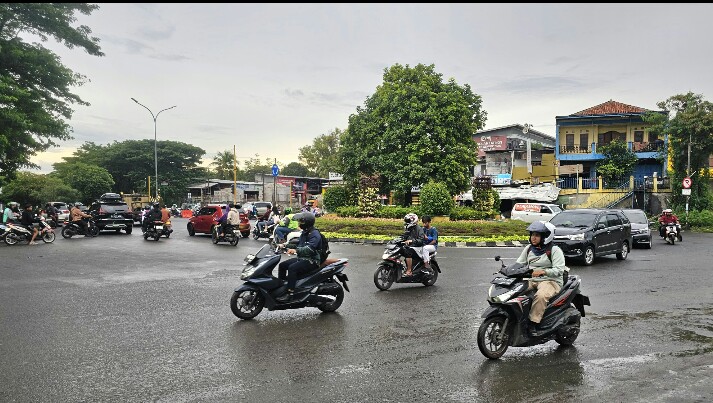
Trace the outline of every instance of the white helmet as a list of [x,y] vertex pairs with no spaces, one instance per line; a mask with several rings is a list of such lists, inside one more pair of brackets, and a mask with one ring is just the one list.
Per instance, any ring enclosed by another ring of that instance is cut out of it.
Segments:
[[669,208],[662,210],[662,213],[666,214],[670,214],[672,213],[672,209],[667,209]]
[[554,238],[555,227],[552,223],[544,221],[536,221],[529,225],[527,229],[531,235],[533,232],[540,233],[542,238],[541,245],[546,245],[550,243]]
[[418,223],[418,216],[414,213],[409,213],[404,216],[405,228],[410,228]]

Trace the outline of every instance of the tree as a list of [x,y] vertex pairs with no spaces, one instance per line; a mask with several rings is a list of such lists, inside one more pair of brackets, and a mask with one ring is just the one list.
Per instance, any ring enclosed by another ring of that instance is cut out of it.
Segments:
[[431,181],[421,187],[419,199],[420,199],[421,211],[424,214],[433,215],[448,215],[455,206],[455,203],[444,184]]
[[80,195],[78,191],[66,184],[59,178],[41,174],[37,174],[22,171],[17,173],[16,178],[6,184],[3,188],[3,198],[7,201],[16,201],[23,207],[27,202],[35,206],[42,206],[49,201],[68,201],[72,202],[78,200]]
[[279,167],[280,163],[270,159],[271,158],[266,158],[264,163],[260,162],[259,154],[256,153],[254,158],[251,158],[245,161],[245,168],[240,179],[249,182],[254,182],[257,174],[272,175],[272,167],[273,163],[277,163]]
[[103,194],[111,191],[114,184],[114,181],[110,173],[105,169],[99,166],[86,164],[78,162],[61,162],[53,164],[54,172],[49,175],[57,177],[78,191],[80,195],[77,200],[81,200],[85,204],[89,204]]
[[452,78],[443,83],[441,74],[436,73],[434,65],[427,66],[419,64],[413,68],[396,64],[384,71],[384,81],[366,101],[364,107],[357,107],[357,113],[350,116],[348,129],[341,138],[341,150],[344,179],[354,183],[361,175],[379,174],[381,179],[381,192],[385,193],[391,190],[408,193],[413,186],[419,186],[431,180],[443,183],[451,194],[457,194],[471,187],[469,167],[476,164],[476,144],[471,137],[485,124],[486,112],[481,109],[481,97],[473,93],[469,85],[459,86]]
[[299,151],[298,159],[312,171],[316,177],[327,178],[330,171],[342,173],[341,159],[339,154],[341,138],[345,132],[336,128],[330,133],[321,135],[314,139],[312,145],[301,147]]
[[[217,178],[218,179],[230,180],[234,179],[234,174],[235,162],[234,153],[231,151],[227,150],[225,151],[217,153],[210,165],[214,167]],[[235,174],[236,178],[242,171],[238,168]]]
[[597,162],[597,172],[602,176],[605,181],[609,182],[620,181],[629,176],[633,171],[638,160],[637,156],[633,152],[629,150],[626,143],[617,139],[606,145],[599,147],[598,152],[604,155],[603,159]]
[[[685,94],[674,95],[656,105],[674,116],[665,116],[658,113],[649,113],[645,115],[644,121],[651,124],[650,131],[661,135],[668,134],[673,171],[670,172],[672,187],[671,202],[674,207],[681,208],[686,204],[687,197],[681,195],[681,184],[683,177],[690,176],[692,181],[690,200],[691,210],[701,210],[713,208],[713,202],[708,184],[710,180],[710,171],[708,165],[709,156],[713,153],[713,103],[705,100],[702,95],[689,92]],[[690,153],[690,170],[688,164]]]
[[21,168],[39,168],[29,159],[40,152],[57,145],[56,140],[66,140],[71,138],[71,128],[67,122],[73,114],[71,104],[90,105],[70,91],[70,87],[82,85],[87,79],[64,66],[56,54],[37,43],[29,44],[24,42],[19,34],[24,33],[37,36],[45,43],[50,36],[69,48],[80,47],[93,56],[103,56],[96,37],[90,37],[91,31],[89,27],[82,25],[73,28],[77,12],[87,15],[97,9],[99,5],[84,3],[0,3],[0,106],[0,171],[0,187]]
[[288,164],[288,165],[281,169],[280,174],[285,176],[308,177],[312,177],[318,175],[311,171],[310,171],[308,167],[300,163],[296,162],[292,162]]

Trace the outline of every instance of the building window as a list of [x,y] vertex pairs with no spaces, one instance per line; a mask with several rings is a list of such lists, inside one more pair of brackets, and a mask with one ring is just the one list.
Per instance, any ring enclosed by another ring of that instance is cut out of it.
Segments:
[[610,131],[605,133],[598,133],[598,146],[603,146],[608,144],[615,140],[620,140],[626,142],[626,134],[614,131]]
[[658,135],[656,133],[650,132],[649,131],[648,139],[649,137],[649,142],[652,143],[656,142],[658,139]]
[[589,147],[588,133],[586,132],[582,133],[580,133],[580,149],[587,150]]
[[635,130],[634,133],[634,142],[643,142],[644,135],[644,131],[642,130]]
[[566,134],[566,145],[567,149],[573,149],[574,147],[574,134],[568,134],[570,133]]

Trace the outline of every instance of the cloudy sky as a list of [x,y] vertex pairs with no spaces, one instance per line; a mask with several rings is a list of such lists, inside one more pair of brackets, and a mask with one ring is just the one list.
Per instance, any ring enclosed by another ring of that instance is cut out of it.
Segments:
[[131,139],[153,139],[155,125],[148,111],[131,101],[132,96],[155,112],[176,105],[157,118],[158,140],[171,139],[204,148],[207,163],[219,152],[236,148],[239,162],[258,154],[261,160],[275,158],[283,165],[297,160],[299,147],[312,144],[314,137],[347,127],[349,117],[382,82],[384,69],[397,63],[402,65],[433,64],[444,80],[453,77],[459,85],[469,84],[482,98],[487,115],[486,129],[524,122],[549,135],[555,134],[555,116],[571,114],[611,99],[651,110],[670,96],[691,91],[713,101],[713,45],[713,4],[405,4],[167,4],[103,4],[89,16],[80,15],[77,22],[89,26],[100,41],[105,57],[90,56],[79,49],[70,50],[50,41],[44,45],[57,52],[65,65],[92,80],[74,91],[92,106],[77,106],[71,122],[74,139],[33,158],[44,173],[87,140],[102,144]]

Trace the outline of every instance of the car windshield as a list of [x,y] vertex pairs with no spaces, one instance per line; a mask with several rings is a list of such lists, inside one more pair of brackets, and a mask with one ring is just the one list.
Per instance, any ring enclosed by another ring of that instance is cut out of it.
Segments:
[[648,220],[644,212],[642,211],[630,211],[624,210],[624,213],[629,219],[632,223],[644,224],[648,224]]
[[558,213],[562,211],[562,209],[558,206],[549,206],[553,213]]
[[255,206],[259,208],[262,207],[271,207],[271,204],[269,203],[255,203]]
[[563,227],[589,227],[593,225],[594,221],[597,216],[597,212],[579,212],[563,211],[552,218],[549,222],[556,226]]

